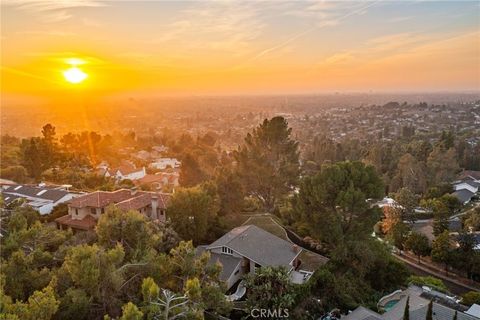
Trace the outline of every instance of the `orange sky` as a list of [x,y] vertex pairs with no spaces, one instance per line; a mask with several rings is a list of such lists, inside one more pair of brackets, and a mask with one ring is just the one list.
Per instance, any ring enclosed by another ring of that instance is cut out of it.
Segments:
[[[224,1],[196,2],[142,2],[78,0],[45,1],[5,0],[2,4],[2,70],[2,95],[55,96],[70,95],[73,90],[103,96],[121,93],[162,94],[310,93],[335,91],[476,90],[480,89],[480,7],[478,2],[394,2],[327,2],[323,1],[267,2],[230,2]],[[65,81],[62,72],[70,67],[67,58],[81,58],[85,64],[78,66],[89,75],[83,83],[74,85]]]

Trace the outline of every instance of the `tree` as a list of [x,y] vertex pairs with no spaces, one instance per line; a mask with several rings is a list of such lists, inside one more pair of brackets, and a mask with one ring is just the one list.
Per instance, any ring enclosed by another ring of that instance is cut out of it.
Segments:
[[433,233],[437,236],[448,229],[449,225],[448,219],[452,213],[449,208],[441,198],[434,198],[436,199],[431,199],[422,202],[424,206],[432,210],[433,212]]
[[426,190],[426,178],[424,164],[420,162],[416,159],[410,154],[406,152],[399,160],[397,166],[397,170],[395,175],[392,180],[392,189],[397,190],[403,188],[407,188],[415,193],[420,193]]
[[190,239],[197,243],[201,243],[207,236],[209,228],[213,220],[217,216],[218,208],[214,198],[208,194],[209,193],[198,186],[197,187],[187,188],[180,188],[174,193],[171,199],[168,210],[168,214],[171,220],[174,230],[184,239]]
[[430,185],[435,185],[439,184],[443,182],[452,182],[460,168],[459,167],[456,157],[456,153],[454,148],[451,148],[445,151],[442,146],[438,145],[433,149],[428,158],[427,162],[427,166],[430,178]]
[[384,217],[382,221],[381,220],[382,225],[382,229],[383,233],[389,235],[397,225],[403,223],[403,216],[402,211],[399,207],[395,206],[387,206],[383,208]]
[[383,183],[372,166],[366,166],[360,162],[340,162],[335,164],[322,166],[321,171],[314,176],[307,176],[302,180],[298,194],[293,198],[292,203],[296,220],[307,228],[311,236],[327,244],[333,245],[347,238],[354,238],[358,240],[364,237],[368,237],[380,215],[378,207],[372,207],[365,200],[369,198],[377,199],[383,197]]
[[415,220],[414,211],[415,208],[418,204],[418,200],[414,193],[409,189],[404,187],[399,190],[394,194],[394,198],[402,210],[403,214],[404,217],[408,217],[412,224]]
[[412,232],[406,241],[405,246],[407,249],[412,251],[418,258],[418,263],[422,262],[420,260],[422,256],[427,256],[430,252],[430,247],[428,239],[425,235],[416,232]]
[[433,261],[439,262],[445,264],[445,271],[448,276],[448,267],[451,262],[452,256],[452,251],[450,237],[448,231],[444,231],[444,232],[437,236],[433,243],[432,248],[431,256]]
[[476,291],[469,291],[462,296],[462,304],[469,306],[470,306],[474,304],[480,304],[480,292]]
[[84,245],[73,247],[67,252],[61,271],[68,280],[72,282],[74,286],[85,291],[93,299],[92,303],[98,304],[102,314],[115,312],[120,305],[119,296],[120,288],[124,282],[122,270],[125,254],[122,247],[119,243],[114,249],[106,250],[95,244],[91,246]]
[[471,211],[467,216],[465,220],[464,224],[467,229],[472,232],[480,230],[480,208],[476,208],[476,209]]
[[22,164],[26,169],[29,175],[37,181],[39,180],[43,171],[47,169],[45,165],[42,161],[42,155],[39,144],[40,144],[40,140],[37,138],[32,138],[28,140],[22,140],[21,148],[22,160],[21,159]]
[[403,316],[403,320],[409,320],[409,297],[408,295],[406,302]]
[[143,313],[139,310],[137,306],[131,302],[126,303],[122,308],[122,315],[119,320],[142,320],[143,318]]
[[232,170],[228,168],[220,168],[216,176],[217,191],[220,199],[220,205],[219,212],[221,215],[225,215],[239,212],[242,208],[244,197],[244,192],[242,183],[240,177]]
[[70,287],[65,292],[60,298],[60,304],[58,312],[56,314],[56,319],[69,319],[84,320],[88,320],[91,313],[92,301],[92,297],[88,296],[86,292],[82,289]]
[[408,278],[407,282],[409,285],[413,284],[420,287],[423,286],[427,286],[435,289],[442,292],[446,292],[449,290],[448,289],[442,280],[431,276],[424,276],[426,277],[412,275]]
[[197,185],[206,180],[206,176],[199,164],[198,159],[191,154],[187,154],[182,160],[182,169],[180,174],[179,181],[180,185],[184,187],[192,187]]
[[430,301],[428,307],[426,316],[426,320],[433,320],[433,301]]
[[59,302],[56,298],[51,284],[40,291],[36,291],[29,297],[27,302],[18,301],[13,304],[7,302],[4,308],[5,315],[11,317],[6,319],[38,320],[50,320],[57,311],[58,310]]
[[402,250],[404,250],[406,240],[407,241],[410,230],[410,227],[402,221],[400,221],[391,229],[389,234],[387,234],[387,238],[391,241],[392,241],[394,246],[400,250],[400,255]]
[[459,233],[457,239],[458,243],[458,247],[454,249],[452,253],[454,258],[452,258],[453,265],[456,269],[464,271],[467,278],[471,279],[477,273],[480,268],[480,253],[475,250],[476,243],[475,239],[474,234],[463,231]]
[[27,177],[28,173],[25,167],[19,165],[17,166],[11,166],[4,168],[3,167],[0,171],[0,176],[5,179],[12,180],[18,183],[24,183],[27,181]]
[[245,286],[248,290],[248,294],[246,302],[248,310],[257,309],[267,309],[271,310],[276,309],[288,309],[292,307],[294,302],[294,291],[287,270],[282,267],[262,267],[253,274],[246,275]]
[[115,248],[119,242],[124,249],[127,260],[139,260],[152,248],[157,250],[157,252],[167,252],[178,243],[178,236],[168,227],[157,224],[150,220],[144,215],[136,211],[124,211],[114,206],[110,206],[100,218],[97,224],[96,231],[98,238],[98,243],[107,248]]
[[236,151],[234,155],[238,165],[238,172],[243,182],[247,194],[258,198],[264,205],[265,210],[269,212],[273,212],[277,200],[291,190],[292,190],[298,179],[300,171],[299,162],[298,143],[291,139],[291,131],[286,120],[282,117],[275,117],[270,120],[266,119],[246,137],[243,145]]

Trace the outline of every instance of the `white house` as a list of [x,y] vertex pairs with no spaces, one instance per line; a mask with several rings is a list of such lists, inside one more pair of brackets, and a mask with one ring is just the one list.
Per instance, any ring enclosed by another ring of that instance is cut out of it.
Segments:
[[108,177],[113,177],[118,180],[125,180],[127,179],[132,180],[136,180],[141,179],[146,176],[146,171],[145,167],[139,168],[137,168],[133,165],[129,164],[125,164],[115,169],[109,169],[105,171],[105,176]]
[[181,164],[182,163],[175,158],[160,158],[150,164],[150,167],[160,170],[163,170],[167,168],[168,167],[175,168],[179,168]]

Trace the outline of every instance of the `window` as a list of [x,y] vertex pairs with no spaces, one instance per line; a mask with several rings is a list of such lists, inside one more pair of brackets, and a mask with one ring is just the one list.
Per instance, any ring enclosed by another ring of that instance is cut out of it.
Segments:
[[101,212],[102,214],[105,213],[105,208],[101,208]]
[[96,209],[95,208],[91,208],[91,210],[90,208],[91,214],[95,215],[96,213]]
[[231,255],[233,254],[233,250],[227,247],[222,247],[222,253]]
[[240,270],[238,269],[237,269],[234,274],[235,275],[237,275],[238,274]]
[[75,215],[79,216],[78,215],[78,209],[75,209]]

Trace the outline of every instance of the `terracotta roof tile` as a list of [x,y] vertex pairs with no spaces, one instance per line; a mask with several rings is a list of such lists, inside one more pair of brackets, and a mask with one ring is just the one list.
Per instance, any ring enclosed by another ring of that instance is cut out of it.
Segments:
[[96,223],[96,221],[94,217],[90,215],[88,215],[84,218],[79,220],[75,219],[72,219],[70,215],[65,215],[54,220],[58,223],[75,229],[87,230],[91,230],[95,227]]

